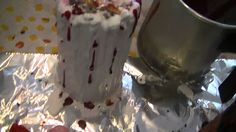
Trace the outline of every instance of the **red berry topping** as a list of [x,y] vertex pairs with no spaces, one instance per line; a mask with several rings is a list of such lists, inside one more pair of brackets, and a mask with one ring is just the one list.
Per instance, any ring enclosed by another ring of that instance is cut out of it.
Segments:
[[72,14],[76,15],[80,15],[84,13],[82,9],[76,5],[73,7]]
[[62,15],[62,17],[65,16],[67,20],[69,20],[71,16],[71,12],[69,11],[65,11]]

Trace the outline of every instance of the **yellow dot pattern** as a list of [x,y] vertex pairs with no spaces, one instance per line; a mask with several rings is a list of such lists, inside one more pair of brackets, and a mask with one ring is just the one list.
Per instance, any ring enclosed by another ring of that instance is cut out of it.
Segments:
[[51,50],[51,54],[58,54],[58,47],[52,47]]
[[34,22],[36,19],[34,16],[30,16],[28,19],[30,22]]
[[16,22],[22,22],[24,18],[21,16],[16,16],[15,19]]
[[0,27],[0,29],[4,31],[8,31],[9,29],[8,25],[4,24],[1,24]]
[[129,54],[127,54],[131,57],[135,57],[134,58],[138,57],[138,55],[136,51],[129,51]]
[[27,26],[23,26],[22,29],[24,31],[28,31],[29,28]]
[[39,25],[35,28],[39,31],[43,31],[44,30],[44,26],[40,25]]
[[4,45],[3,47],[0,43],[0,52],[4,51]]
[[56,16],[57,12],[56,14],[56,8],[53,8],[52,13],[53,16]]
[[11,13],[14,12],[14,7],[10,5],[11,6],[7,6],[5,9],[6,11]]
[[[21,0],[23,1],[15,0],[0,0],[0,4],[2,9],[0,13],[0,51],[23,52],[32,53],[46,53],[57,54],[58,52],[57,32],[57,28],[55,24],[56,22],[56,16],[55,18],[57,12],[55,0]],[[137,52],[132,51],[128,54],[133,57],[138,57]]]
[[43,9],[43,5],[41,4],[36,4],[35,7],[35,11],[42,11]]
[[52,33],[53,32],[57,32],[57,29],[55,25],[52,25],[51,28]]
[[45,48],[43,47],[36,47],[36,53],[44,53],[45,52]]
[[13,41],[15,39],[15,35],[9,35],[7,38],[8,41]]
[[31,41],[35,41],[39,38],[34,34],[33,34],[29,36],[29,40]]
[[42,20],[41,18],[42,22],[47,23],[51,20],[48,18],[42,18]]

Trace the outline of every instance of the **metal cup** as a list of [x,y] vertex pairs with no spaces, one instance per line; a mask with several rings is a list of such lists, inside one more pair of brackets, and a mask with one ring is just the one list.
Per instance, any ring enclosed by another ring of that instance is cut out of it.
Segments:
[[[227,12],[217,20],[213,20],[208,17],[201,14],[197,11],[193,9],[182,0],[154,0],[146,19],[141,28],[138,39],[138,50],[141,57],[154,71],[171,79],[185,81],[197,79],[209,70],[211,64],[222,51],[236,52],[236,49],[236,27],[236,9],[234,8],[227,10]],[[207,0],[209,13],[213,12],[217,12],[218,9],[226,3],[219,3],[215,0]]]

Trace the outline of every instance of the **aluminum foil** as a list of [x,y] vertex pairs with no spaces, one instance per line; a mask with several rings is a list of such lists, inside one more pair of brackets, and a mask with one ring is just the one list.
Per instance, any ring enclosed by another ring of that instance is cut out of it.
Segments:
[[109,132],[117,132],[121,131],[128,132],[158,132],[192,132],[199,131],[205,121],[210,121],[230,105],[232,100],[225,104],[221,103],[218,91],[218,87],[229,74],[231,70],[236,64],[236,60],[219,59],[214,62],[210,71],[205,77],[204,83],[197,89],[187,83],[176,87],[173,89],[165,89],[157,86],[165,85],[166,80],[159,76],[155,76],[142,62],[139,58],[129,58],[124,67],[122,94],[121,101],[117,103],[115,108],[112,112],[106,111],[101,111],[97,113],[99,118],[92,118],[86,121],[86,128],[82,130],[78,123],[79,120],[84,118],[73,106],[69,106],[64,109],[57,115],[53,116],[44,108],[49,96],[55,88],[55,75],[57,60],[57,55],[1,53],[0,58],[0,126],[1,132],[9,131],[12,124],[16,122],[33,132],[41,131],[42,132],[47,131],[56,126],[61,125],[66,127],[71,131],[77,131],[96,132],[100,131]]

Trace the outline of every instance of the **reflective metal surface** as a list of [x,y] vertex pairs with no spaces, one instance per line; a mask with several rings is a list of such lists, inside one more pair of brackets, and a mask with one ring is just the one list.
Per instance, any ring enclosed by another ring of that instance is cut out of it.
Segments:
[[[212,62],[216,59],[220,52],[219,45],[234,45],[236,41],[235,39],[236,31],[236,25],[231,25],[218,22],[209,19],[203,16],[184,3],[183,0],[158,0],[153,2],[153,4],[142,27],[137,41],[139,53],[141,57],[152,69],[161,74],[167,78],[174,80],[186,81],[195,80],[201,78],[201,75],[206,73],[209,69]],[[214,10],[215,6],[221,1],[208,1],[209,6],[209,10]],[[236,15],[232,13],[234,18],[236,18]]]
[[77,123],[79,119],[85,119],[73,106],[69,106],[62,110],[58,115],[54,116],[50,115],[44,108],[49,96],[55,88],[54,78],[55,71],[55,67],[57,63],[57,55],[27,54],[6,54],[2,53],[0,57],[0,128],[1,132],[8,131],[12,124],[16,122],[33,132],[38,131],[42,132],[47,131],[56,126],[61,125],[65,126],[71,131],[84,131],[89,132],[106,131],[117,132],[121,131],[130,132],[155,131],[162,132],[178,131],[185,132],[197,132],[201,127],[204,121],[212,120],[215,116],[221,112],[231,104],[232,100],[225,104],[221,104],[218,89],[219,84],[226,78],[232,68],[236,64],[236,60],[216,60],[212,65],[211,71],[205,77],[205,85],[202,85],[200,90],[196,90],[192,85],[186,84],[179,86],[177,90],[171,89],[163,89],[158,85],[162,84],[165,85],[165,80],[157,76],[148,69],[139,58],[129,58],[125,65],[124,70],[122,94],[122,98],[120,102],[116,104],[116,109],[110,112],[106,112],[98,113],[100,118],[93,118],[85,120],[87,125],[85,129],[81,129]]

